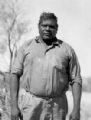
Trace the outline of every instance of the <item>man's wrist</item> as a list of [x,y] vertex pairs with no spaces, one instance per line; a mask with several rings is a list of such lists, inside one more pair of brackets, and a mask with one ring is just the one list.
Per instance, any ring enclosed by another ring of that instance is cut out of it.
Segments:
[[80,112],[80,107],[74,106],[73,109],[75,111]]
[[14,107],[18,107],[18,100],[11,100],[11,107],[13,108]]

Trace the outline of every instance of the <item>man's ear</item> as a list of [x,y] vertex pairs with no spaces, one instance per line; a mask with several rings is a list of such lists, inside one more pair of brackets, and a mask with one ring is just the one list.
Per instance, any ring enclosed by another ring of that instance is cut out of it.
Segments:
[[56,26],[56,34],[58,31],[58,26]]

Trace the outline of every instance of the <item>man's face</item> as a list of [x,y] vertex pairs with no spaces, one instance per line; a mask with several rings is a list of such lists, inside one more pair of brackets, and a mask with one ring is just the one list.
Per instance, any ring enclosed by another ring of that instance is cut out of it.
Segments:
[[46,19],[48,20],[43,20],[42,23],[40,23],[39,27],[39,31],[40,35],[43,40],[48,40],[52,39],[56,36],[57,30],[57,24],[55,20],[53,19]]

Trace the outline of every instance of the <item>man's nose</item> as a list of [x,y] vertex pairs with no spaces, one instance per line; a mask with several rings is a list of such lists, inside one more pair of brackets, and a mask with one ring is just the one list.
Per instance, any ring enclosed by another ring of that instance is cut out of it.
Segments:
[[50,26],[46,26],[46,30],[50,30]]

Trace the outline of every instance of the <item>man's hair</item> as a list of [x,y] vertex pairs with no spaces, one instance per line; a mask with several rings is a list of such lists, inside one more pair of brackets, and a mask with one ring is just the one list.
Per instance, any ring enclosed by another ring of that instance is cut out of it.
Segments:
[[57,18],[55,14],[53,13],[48,12],[44,12],[40,15],[39,24],[39,25],[45,20],[51,19],[55,20],[57,26],[58,28],[57,19]]

